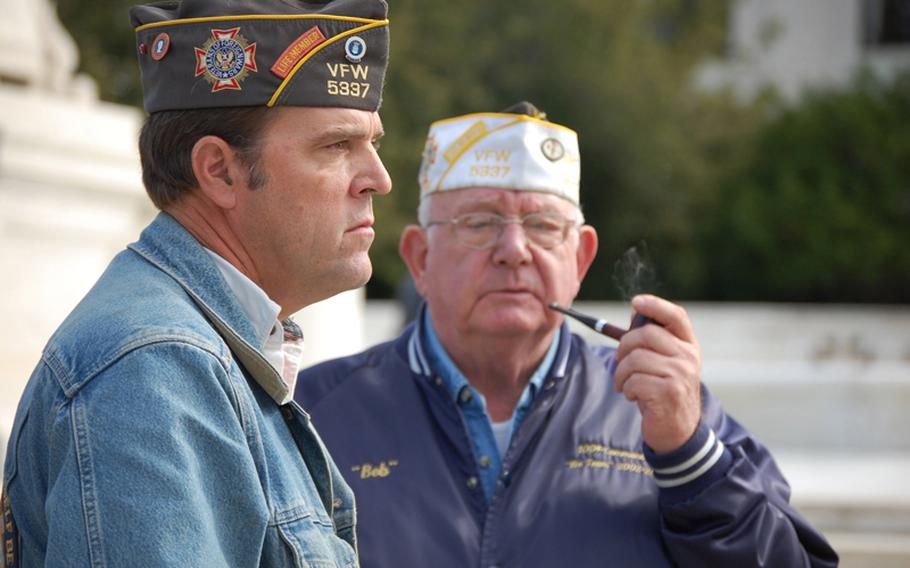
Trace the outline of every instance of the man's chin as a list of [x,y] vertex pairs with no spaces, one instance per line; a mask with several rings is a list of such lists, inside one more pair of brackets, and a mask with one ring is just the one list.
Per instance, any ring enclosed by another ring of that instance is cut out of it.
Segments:
[[331,276],[326,275],[323,280],[323,295],[327,298],[338,294],[347,291],[362,287],[368,282],[372,274],[372,266],[367,255],[365,253],[362,259],[349,259],[347,262],[333,270]]
[[350,266],[349,281],[351,285],[348,289],[358,288],[365,285],[370,279],[373,272],[373,267],[366,251],[354,258]]
[[542,319],[526,309],[500,309],[484,315],[482,324],[491,335],[510,336],[525,335],[538,332],[545,328],[548,323],[546,319]]

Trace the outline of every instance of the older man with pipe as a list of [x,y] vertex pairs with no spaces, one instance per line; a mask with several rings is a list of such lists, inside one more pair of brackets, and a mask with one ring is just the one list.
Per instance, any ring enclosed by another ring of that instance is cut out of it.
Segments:
[[597,232],[583,221],[579,203],[579,153],[575,131],[548,121],[526,102],[501,113],[481,113],[442,120],[431,125],[420,172],[419,224],[404,229],[399,251],[426,303],[416,320],[398,338],[357,355],[325,363],[300,373],[295,397],[311,412],[342,472],[358,496],[361,546],[364,566],[504,567],[659,566],[834,566],[838,558],[823,537],[790,506],[788,485],[766,449],[725,412],[700,382],[700,352],[689,318],[681,307],[654,296],[640,295],[631,302],[636,313],[653,321],[624,334],[617,348],[589,343],[572,333],[549,303],[571,304],[597,250]]

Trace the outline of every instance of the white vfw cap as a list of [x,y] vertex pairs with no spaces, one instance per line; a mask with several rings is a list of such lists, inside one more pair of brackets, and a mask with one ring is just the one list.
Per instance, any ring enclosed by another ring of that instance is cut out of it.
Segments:
[[571,129],[545,120],[545,116],[528,103],[521,103],[515,107],[532,108],[535,115],[503,113],[476,113],[440,120],[431,124],[423,155],[419,176],[421,199],[438,192],[476,187],[486,187],[545,192],[556,194],[578,205],[579,199],[580,166],[577,134]]

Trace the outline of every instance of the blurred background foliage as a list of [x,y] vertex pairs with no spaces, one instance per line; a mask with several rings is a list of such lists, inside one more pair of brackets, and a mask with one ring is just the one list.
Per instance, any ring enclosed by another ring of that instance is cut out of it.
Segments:
[[700,221],[700,245],[711,254],[701,295],[717,299],[744,300],[754,298],[793,301],[907,302],[910,297],[910,87],[910,76],[904,74],[887,86],[866,75],[859,76],[850,91],[809,93],[798,107],[781,110],[750,139],[752,157],[722,180],[712,204],[713,213],[705,210]]
[[[910,76],[885,84],[861,74],[851,89],[813,92],[796,104],[786,104],[771,90],[747,102],[726,91],[703,92],[695,86],[694,72],[707,58],[725,55],[728,1],[722,0],[567,0],[557,3],[541,0],[507,3],[435,0],[390,0],[392,43],[382,114],[386,130],[381,152],[395,185],[392,195],[376,200],[378,235],[372,251],[375,271],[367,293],[372,298],[391,297],[407,272],[396,251],[399,229],[415,219],[418,193],[416,177],[426,131],[431,121],[462,113],[500,110],[519,100],[530,100],[547,112],[550,119],[578,130],[582,153],[582,197],[586,219],[600,232],[600,251],[580,293],[584,300],[618,299],[622,293],[613,277],[616,263],[631,246],[646,244],[658,282],[653,290],[677,300],[910,302]],[[75,0],[58,0],[60,17],[81,48],[81,70],[94,77],[104,100],[141,106],[141,94],[126,0],[94,0],[90,9]]]

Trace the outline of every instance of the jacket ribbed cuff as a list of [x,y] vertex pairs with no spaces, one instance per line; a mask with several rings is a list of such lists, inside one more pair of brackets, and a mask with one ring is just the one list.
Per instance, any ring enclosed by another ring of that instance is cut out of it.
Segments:
[[644,456],[653,470],[655,482],[661,490],[660,501],[673,503],[685,500],[695,495],[710,484],[724,476],[732,464],[732,455],[710,427],[701,422],[695,433],[683,446],[672,452],[665,454],[658,454],[643,443]]

